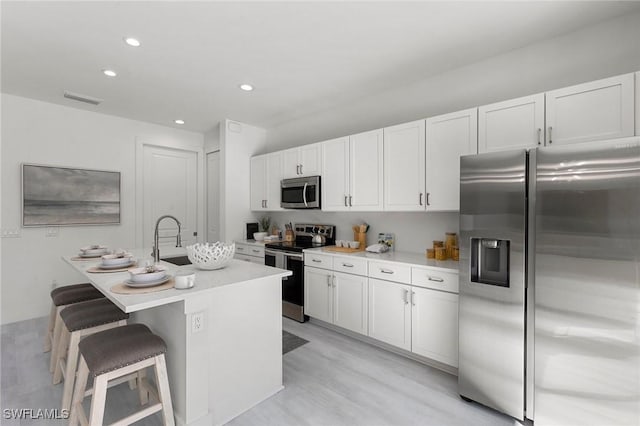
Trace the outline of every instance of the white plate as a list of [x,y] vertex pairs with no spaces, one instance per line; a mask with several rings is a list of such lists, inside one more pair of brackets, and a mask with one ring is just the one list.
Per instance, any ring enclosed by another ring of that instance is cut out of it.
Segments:
[[102,255],[102,266],[111,266],[122,265],[126,264],[130,265],[133,257],[133,254],[128,253],[121,257],[117,257],[116,255],[112,254]]
[[105,270],[120,269],[127,268],[135,264],[135,260],[131,259],[128,263],[124,264],[112,265],[106,265],[102,264],[98,265],[98,268],[101,269]]
[[99,258],[105,253],[97,254],[86,254],[81,252],[81,253],[78,254],[78,257],[85,258]]
[[148,273],[144,271],[146,271],[146,267],[140,267],[129,270],[130,278],[131,282],[141,283],[152,282],[157,280],[166,275],[165,273],[166,269],[163,265],[156,265],[156,271]]
[[155,286],[163,284],[170,280],[173,277],[170,275],[165,275],[165,276],[159,279],[151,281],[143,282],[135,282],[131,280],[128,280],[124,281],[124,285],[134,288],[142,288]]
[[85,254],[88,255],[102,255],[107,254],[107,248],[106,246],[102,246],[96,247],[88,246],[86,247],[80,248],[80,252]]

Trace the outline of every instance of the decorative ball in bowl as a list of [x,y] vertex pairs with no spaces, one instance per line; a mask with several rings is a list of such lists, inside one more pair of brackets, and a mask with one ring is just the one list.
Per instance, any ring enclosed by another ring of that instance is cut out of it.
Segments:
[[263,241],[266,236],[267,236],[267,232],[255,232],[257,233],[253,233],[253,236],[256,241]]
[[213,270],[222,268],[228,265],[234,256],[235,250],[235,243],[227,244],[218,241],[213,243],[197,243],[186,247],[188,257],[191,262],[200,269],[209,270]]

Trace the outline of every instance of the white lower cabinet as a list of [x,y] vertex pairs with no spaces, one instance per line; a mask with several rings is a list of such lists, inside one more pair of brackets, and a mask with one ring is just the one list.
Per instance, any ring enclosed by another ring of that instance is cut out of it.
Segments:
[[407,285],[381,280],[369,277],[369,336],[376,339],[397,347],[407,350],[411,350],[411,307],[409,303],[409,294],[411,287]]
[[258,264],[264,264],[264,246],[258,246],[254,244],[235,242],[236,247],[234,257],[236,259],[250,262]]
[[416,287],[411,287],[412,323],[411,329],[412,339],[412,352],[454,367],[458,367],[458,295],[440,291]]
[[305,285],[304,306],[305,314],[309,316],[361,334],[367,334],[367,310],[368,290],[366,277],[312,267],[305,266]]

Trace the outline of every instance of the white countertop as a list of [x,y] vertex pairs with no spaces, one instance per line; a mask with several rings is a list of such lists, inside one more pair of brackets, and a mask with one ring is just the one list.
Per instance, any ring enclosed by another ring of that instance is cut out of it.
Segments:
[[282,240],[275,239],[277,240],[263,241],[259,241],[252,239],[249,239],[245,240],[238,240],[234,242],[237,243],[251,245],[255,246],[264,247],[266,243],[271,243],[279,242]]
[[[110,291],[111,287],[124,281],[129,278],[129,272],[95,273],[89,273],[86,269],[101,264],[100,258],[89,260],[70,260],[77,255],[71,256],[63,256],[63,260],[83,275],[100,291],[110,300],[127,313],[184,300],[188,298],[196,297],[203,292],[212,291],[220,287],[267,277],[283,277],[292,275],[291,271],[281,269],[259,264],[251,263],[233,259],[227,267],[218,270],[208,271],[198,269],[193,265],[177,266],[161,260],[160,264],[168,267],[168,272],[172,275],[179,271],[193,271],[196,275],[194,288],[179,290],[174,288],[151,293],[131,295],[117,294]],[[149,258],[150,249],[137,249],[130,252],[144,264],[145,259]],[[185,254],[184,250],[170,250],[161,248],[161,257],[172,257],[176,255]]]
[[369,260],[387,261],[437,269],[448,272],[458,273],[459,262],[451,260],[441,261],[437,261],[433,259],[429,259],[422,253],[391,251],[384,253],[374,253],[362,251],[351,253],[329,251],[324,248],[314,248],[310,249],[305,249],[304,252],[309,252],[320,253],[333,256],[363,258]]

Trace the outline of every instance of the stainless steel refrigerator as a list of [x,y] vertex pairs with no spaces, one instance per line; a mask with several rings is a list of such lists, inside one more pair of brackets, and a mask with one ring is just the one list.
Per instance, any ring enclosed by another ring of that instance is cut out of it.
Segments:
[[461,158],[460,229],[459,368],[459,392],[462,397],[493,408],[521,420],[529,417],[537,426],[556,425],[640,425],[640,137],[610,141],[466,156]]

